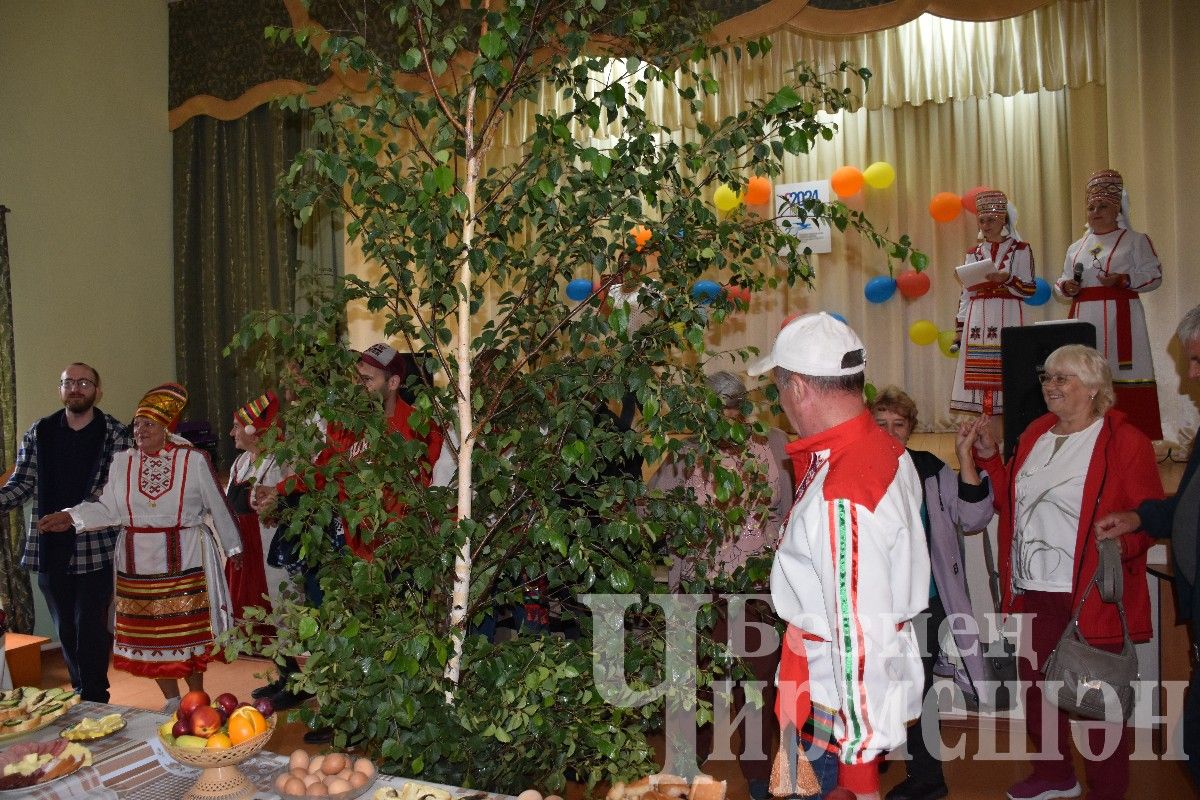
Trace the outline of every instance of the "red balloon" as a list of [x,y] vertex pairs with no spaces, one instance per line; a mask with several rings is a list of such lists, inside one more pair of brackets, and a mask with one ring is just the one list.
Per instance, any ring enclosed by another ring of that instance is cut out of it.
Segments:
[[961,198],[961,204],[964,210],[972,214],[977,214],[977,209],[976,202],[977,196],[980,192],[987,191],[989,187],[981,185],[968,190]]
[[839,198],[845,198],[857,194],[862,188],[864,184],[864,176],[858,168],[851,166],[844,166],[836,169],[831,177],[831,187]]
[[919,272],[910,269],[899,274],[896,278],[897,287],[902,296],[911,300],[921,297],[930,290],[930,279],[925,272]]
[[962,213],[962,201],[959,196],[951,192],[940,192],[931,199],[929,206],[929,213],[935,221],[943,223],[952,221]]
[[751,292],[748,288],[731,284],[724,287],[724,289],[727,299],[731,301],[739,301],[749,306],[751,299]]

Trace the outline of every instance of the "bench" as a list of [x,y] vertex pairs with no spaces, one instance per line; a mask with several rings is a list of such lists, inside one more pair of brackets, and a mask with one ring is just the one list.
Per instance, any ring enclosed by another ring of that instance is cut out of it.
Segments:
[[46,637],[9,632],[4,635],[4,653],[8,666],[13,687],[24,686],[40,687],[42,674],[41,665],[41,647],[50,640]]

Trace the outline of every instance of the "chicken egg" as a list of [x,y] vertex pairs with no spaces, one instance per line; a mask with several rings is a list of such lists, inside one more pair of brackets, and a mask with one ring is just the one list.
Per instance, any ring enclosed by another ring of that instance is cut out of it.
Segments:
[[327,755],[321,765],[321,771],[327,775],[335,775],[340,772],[346,766],[347,760],[345,755],[338,753],[332,753]]
[[319,774],[325,758],[327,757],[323,755],[319,755],[312,758],[308,766],[308,771],[312,774]]
[[352,788],[351,784],[347,781],[337,777],[330,779],[327,785],[330,794],[339,794],[348,791]]
[[357,771],[352,772],[349,781],[350,785],[354,788],[360,788],[364,786],[369,782],[370,778],[363,773],[356,770]]
[[293,777],[289,777],[281,788],[284,793],[292,795],[297,795],[301,796],[305,795],[306,791],[305,785],[300,779]]
[[564,799],[560,796],[556,795],[550,795],[545,797],[545,800],[562,800]]
[[517,800],[543,800],[541,793],[534,789],[527,789],[518,795]]
[[275,787],[280,790],[284,790],[283,789],[290,777],[291,776],[285,773],[278,776],[275,781]]
[[303,768],[298,767],[294,767],[289,770],[289,775],[292,777],[298,778],[302,780],[309,774],[307,770]]
[[329,792],[323,782],[318,781],[307,788],[305,795],[312,797],[323,797],[328,796]]
[[365,775],[370,778],[374,777],[376,770],[372,762],[366,758],[358,758],[354,766],[354,770]]
[[301,749],[297,749],[289,756],[289,768],[299,768],[307,770],[309,764],[310,758],[307,752]]
[[318,775],[308,774],[303,780],[306,788],[314,784],[314,783],[321,782],[321,776]]

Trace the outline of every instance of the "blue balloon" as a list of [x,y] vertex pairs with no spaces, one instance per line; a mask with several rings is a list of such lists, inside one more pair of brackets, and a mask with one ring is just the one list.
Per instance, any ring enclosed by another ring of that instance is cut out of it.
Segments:
[[844,324],[848,326],[848,321],[841,313],[829,311],[828,315]]
[[1036,287],[1035,293],[1024,301],[1031,306],[1039,306],[1043,305],[1049,301],[1052,292],[1050,284],[1042,278],[1039,277],[1035,279]]
[[592,294],[592,281],[584,278],[577,278],[570,281],[567,285],[566,290],[566,294],[568,298],[574,301],[579,302],[584,300]]
[[702,304],[706,304],[710,303],[718,297],[722,290],[720,285],[713,281],[709,280],[700,280],[695,283],[691,290],[691,297],[698,302]]
[[864,288],[864,296],[869,302],[878,304],[886,301],[895,293],[897,286],[896,282],[892,277],[880,276],[871,279],[866,284]]

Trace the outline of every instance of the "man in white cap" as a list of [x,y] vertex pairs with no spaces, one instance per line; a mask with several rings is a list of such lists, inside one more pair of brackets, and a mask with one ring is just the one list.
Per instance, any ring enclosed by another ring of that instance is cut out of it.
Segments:
[[769,354],[749,366],[750,376],[773,372],[782,407],[800,438],[786,447],[796,471],[796,495],[773,566],[771,587],[776,613],[788,623],[778,679],[781,746],[772,778],[772,795],[796,794],[807,768],[797,762],[796,732],[802,730],[822,796],[839,784],[862,798],[879,797],[878,756],[905,743],[907,722],[920,714],[923,674],[920,650],[911,620],[929,604],[930,565],[921,520],[922,490],[916,469],[900,443],[878,428],[863,401],[865,350],[860,338],[845,324],[825,313],[803,315],[784,324]]

